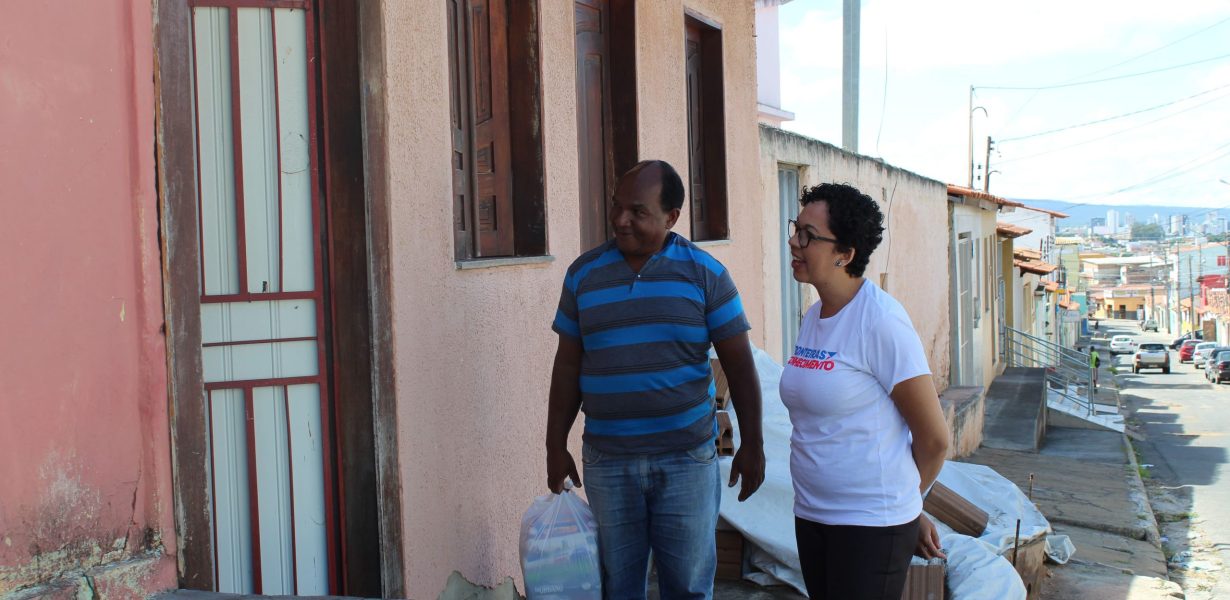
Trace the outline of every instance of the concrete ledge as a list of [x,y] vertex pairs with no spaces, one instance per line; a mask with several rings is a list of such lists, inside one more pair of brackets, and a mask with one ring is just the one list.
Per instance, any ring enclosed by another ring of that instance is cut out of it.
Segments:
[[951,459],[964,457],[973,453],[982,444],[985,415],[985,400],[984,389],[979,386],[954,386],[947,389],[939,396],[951,437],[951,443],[947,459]]

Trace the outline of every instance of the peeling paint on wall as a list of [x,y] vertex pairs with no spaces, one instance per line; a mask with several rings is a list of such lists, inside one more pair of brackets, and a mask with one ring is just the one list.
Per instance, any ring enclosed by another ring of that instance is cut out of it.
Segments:
[[[7,524],[11,530],[3,533],[6,562],[23,549],[28,559],[21,563],[0,565],[0,596],[30,587],[51,584],[77,573],[130,559],[137,554],[163,554],[160,534],[151,528],[134,531],[135,513],[124,526],[106,526],[104,516],[110,509],[101,492],[83,481],[80,461],[53,452],[41,465],[39,483],[43,486],[35,505],[19,508],[15,524]],[[133,500],[131,510],[136,510],[136,493],[141,480],[140,473],[133,483]]]

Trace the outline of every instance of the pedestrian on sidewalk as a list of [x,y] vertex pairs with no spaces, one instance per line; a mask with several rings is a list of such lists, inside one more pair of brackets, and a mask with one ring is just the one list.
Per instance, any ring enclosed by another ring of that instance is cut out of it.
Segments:
[[789,241],[794,279],[815,287],[820,300],[805,313],[794,354],[787,360],[779,388],[793,426],[790,466],[795,492],[796,540],[805,584],[810,598],[900,600],[911,556],[944,557],[935,525],[922,513],[922,494],[934,482],[944,462],[949,443],[949,433],[931,375],[924,346],[901,304],[863,275],[871,254],[883,239],[883,215],[875,201],[850,185],[821,183],[802,192],[801,209]]
[[747,332],[750,328],[730,272],[712,256],[671,230],[679,216],[686,191],[678,173],[664,161],[644,161],[619,178],[608,218],[615,238],[581,255],[567,271],[553,328],[559,336],[550,389],[546,437],[548,489],[559,494],[567,478],[579,487],[582,481],[567,446],[570,431],[579,411],[585,412],[582,458],[587,494],[597,525],[604,597],[645,599],[651,549],[662,599],[711,599],[717,562],[714,536],[721,494],[715,436],[717,429],[708,350],[713,345],[728,380],[742,440],[731,465],[730,486],[742,479],[740,502],[752,495],[764,480],[760,387]]
[[1095,346],[1091,345],[1090,348],[1090,354],[1089,363],[1091,367],[1092,375],[1092,383],[1095,390],[1097,389],[1098,383],[1098,376],[1100,364],[1100,357]]

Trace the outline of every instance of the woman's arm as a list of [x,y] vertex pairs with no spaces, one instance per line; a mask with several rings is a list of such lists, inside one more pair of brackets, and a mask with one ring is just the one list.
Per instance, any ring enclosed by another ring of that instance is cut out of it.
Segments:
[[[949,432],[931,376],[921,375],[901,382],[895,385],[890,395],[898,409],[906,421],[912,436],[912,453],[920,475],[920,493],[928,489],[935,480],[943,466],[950,442]],[[920,520],[919,543],[915,551],[925,558],[944,557],[934,525],[923,515]]]
[[912,453],[920,474],[920,491],[925,491],[934,482],[942,467],[950,444],[948,429],[932,379],[930,375],[921,375],[898,383],[893,389],[890,395],[906,422],[912,435]]

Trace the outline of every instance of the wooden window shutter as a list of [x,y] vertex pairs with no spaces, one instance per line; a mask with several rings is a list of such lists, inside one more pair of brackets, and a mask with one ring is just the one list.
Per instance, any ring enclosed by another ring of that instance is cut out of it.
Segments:
[[467,258],[473,256],[474,250],[471,221],[473,200],[470,107],[471,90],[466,48],[467,32],[467,0],[447,0],[448,15],[451,127],[451,149],[450,160],[452,171],[454,238],[455,253],[458,258]]
[[701,33],[698,25],[688,21],[686,29],[686,77],[688,121],[688,142],[692,235],[693,239],[708,239],[705,163],[703,69],[701,41]]
[[510,256],[514,254],[514,235],[509,124],[508,59],[508,24],[507,3],[502,0],[469,0],[469,40],[472,130],[472,179],[473,183],[472,220],[474,231],[475,257]]

